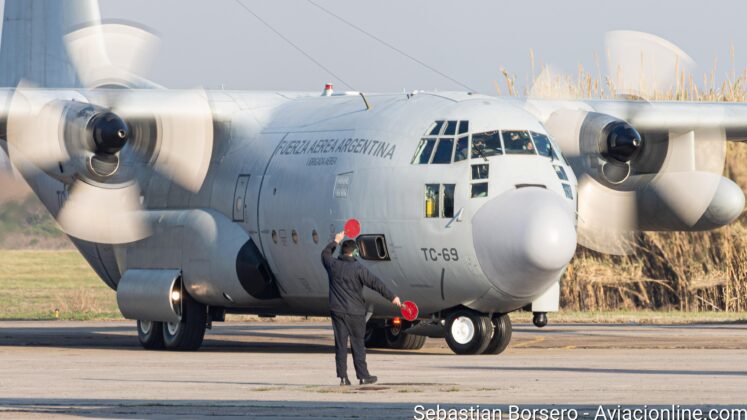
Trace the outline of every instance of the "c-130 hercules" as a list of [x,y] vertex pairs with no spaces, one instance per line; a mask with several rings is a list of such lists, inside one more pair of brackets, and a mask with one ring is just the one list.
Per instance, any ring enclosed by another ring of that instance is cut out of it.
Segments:
[[[559,280],[579,244],[602,252],[622,254],[631,251],[638,231],[692,231],[718,228],[735,220],[745,205],[740,187],[722,176],[726,140],[747,139],[747,107],[741,104],[665,103],[641,100],[645,92],[630,91],[638,98],[604,101],[561,101],[499,98],[466,92],[420,92],[387,94],[209,91],[170,91],[138,76],[142,58],[150,52],[154,37],[144,30],[121,24],[101,24],[96,1],[6,0],[0,65],[2,149],[107,286],[115,290],[122,315],[136,321],[140,343],[148,349],[193,350],[200,347],[207,325],[224,319],[225,313],[328,315],[327,278],[319,256],[324,246],[351,216],[362,222],[363,234],[357,238],[363,263],[399,295],[417,301],[421,314],[415,322],[394,322],[396,308],[374,294],[368,295],[368,345],[418,350],[427,336],[444,338],[457,354],[501,353],[511,341],[510,312],[529,307],[539,327],[559,305]],[[610,35],[610,48],[622,67],[646,54],[657,57],[659,76],[650,79],[661,87],[672,81],[688,57],[666,41],[640,33],[620,32]]]

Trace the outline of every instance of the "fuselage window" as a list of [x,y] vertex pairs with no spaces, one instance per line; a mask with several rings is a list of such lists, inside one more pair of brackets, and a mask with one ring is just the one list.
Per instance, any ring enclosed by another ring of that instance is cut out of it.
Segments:
[[483,182],[481,183],[475,183],[471,185],[471,197],[474,198],[487,197],[488,195],[488,184],[487,182]]
[[535,148],[527,131],[502,131],[506,154],[536,154]]
[[571,186],[569,184],[563,183],[562,185],[565,195],[568,199],[573,200],[573,194]]
[[433,151],[436,141],[436,139],[422,139],[416,151],[415,155],[413,159],[413,163],[418,164],[427,164],[430,160],[431,155]]
[[425,214],[427,218],[435,218],[439,217],[440,184],[426,184],[425,193]]
[[454,218],[454,204],[455,184],[443,184],[443,195],[444,199],[443,206],[443,212],[442,217],[447,218]]
[[489,173],[489,164],[479,164],[477,165],[472,165],[472,180],[488,179]]
[[553,166],[557,175],[560,180],[567,181],[568,179],[566,172],[562,166],[554,165]]
[[467,135],[458,139],[455,152],[454,158],[454,162],[457,162],[468,159],[468,148],[469,144]]
[[441,138],[436,149],[432,162],[434,164],[447,164],[451,163],[452,156],[453,150],[453,146],[454,140],[450,138]]
[[496,130],[496,131],[487,132],[475,134],[472,135],[472,158],[479,158],[483,157],[486,158],[495,155],[503,154],[500,137],[500,132]]
[[543,156],[548,157],[554,160],[558,159],[556,154],[549,139],[546,135],[534,132],[530,132],[532,138],[536,147],[538,153]]

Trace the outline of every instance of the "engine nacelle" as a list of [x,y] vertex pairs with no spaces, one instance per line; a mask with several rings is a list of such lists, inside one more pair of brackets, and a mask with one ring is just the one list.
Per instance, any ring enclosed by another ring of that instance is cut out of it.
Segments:
[[213,210],[193,209],[169,211],[148,211],[148,217],[152,219],[153,235],[118,252],[119,266],[128,271],[134,269],[177,269],[181,271],[184,289],[196,300],[205,304],[226,307],[261,307],[267,302],[280,296],[273,276],[266,262],[249,235],[240,227],[220,213]]
[[581,245],[604,253],[623,254],[631,252],[634,247],[635,233],[639,231],[692,231],[712,229],[731,223],[741,214],[745,201],[744,194],[736,184],[722,176],[725,142],[724,130],[705,129],[686,132],[648,132],[640,134],[627,122],[605,114],[578,110],[561,110],[552,114],[545,123],[549,133],[559,144],[578,180],[578,241]]

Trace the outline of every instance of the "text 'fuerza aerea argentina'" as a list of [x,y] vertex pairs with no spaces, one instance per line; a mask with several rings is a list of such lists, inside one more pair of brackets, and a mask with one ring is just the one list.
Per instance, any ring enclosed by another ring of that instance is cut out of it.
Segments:
[[282,141],[278,146],[278,153],[281,155],[316,155],[339,154],[355,154],[366,155],[386,159],[392,159],[397,145],[391,143],[378,140],[361,138],[342,138],[337,139],[298,140]]

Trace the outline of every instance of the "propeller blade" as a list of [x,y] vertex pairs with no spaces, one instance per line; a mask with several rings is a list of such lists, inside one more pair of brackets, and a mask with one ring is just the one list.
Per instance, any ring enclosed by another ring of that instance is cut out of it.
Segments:
[[583,246],[602,253],[618,255],[628,255],[635,249],[636,241],[636,230],[638,226],[636,193],[632,191],[619,191],[611,189],[601,184],[585,173],[578,179],[578,242]]
[[679,47],[664,39],[647,33],[632,31],[612,31],[605,34],[605,43],[609,61],[608,73],[617,93],[643,99],[656,99],[657,95],[669,95],[677,90],[681,74],[690,74],[695,67],[695,62],[683,51]]
[[[9,157],[16,167],[20,168],[29,163],[41,169],[46,170],[57,167],[59,163],[67,162],[70,158],[65,146],[62,122],[65,109],[65,101],[59,100],[47,91],[36,89],[28,84],[22,82],[12,96],[7,119],[7,134]],[[78,100],[85,101],[82,96],[78,95]]]
[[138,76],[146,70],[154,57],[159,45],[159,40],[157,36],[143,29],[123,24],[96,24],[75,31],[65,36],[65,43],[69,56],[75,67],[79,78],[86,87],[93,88],[105,86],[154,87],[152,83]]
[[64,231],[69,235],[89,242],[111,244],[121,244],[135,242],[150,235],[151,229],[141,205],[139,188],[136,183],[113,187],[103,186],[97,186],[78,180],[72,185],[69,195],[58,216],[58,221]]
[[[156,145],[153,153],[155,169],[188,190],[195,192],[200,190],[208,171],[213,149],[213,115],[205,92],[200,90],[178,92],[172,91],[150,91],[133,94],[126,92],[118,99],[114,112],[121,116],[135,127],[133,134],[134,148],[142,154],[147,150],[152,150],[152,145]],[[137,121],[155,121],[157,138],[137,138],[138,133],[149,133],[149,130],[137,131]]]

